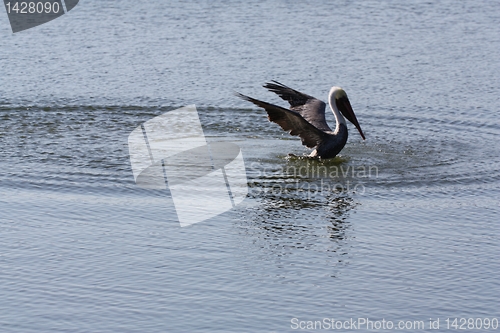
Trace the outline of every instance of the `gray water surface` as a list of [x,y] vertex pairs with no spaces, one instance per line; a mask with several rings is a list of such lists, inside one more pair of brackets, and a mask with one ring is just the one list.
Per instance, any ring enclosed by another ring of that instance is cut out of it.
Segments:
[[[429,320],[441,319],[438,331],[447,331],[446,318],[500,318],[499,250],[500,174],[499,140],[500,7],[496,1],[415,1],[410,4],[390,1],[246,2],[242,1],[185,3],[123,1],[117,2],[82,1],[69,14],[36,28],[12,35],[6,15],[0,15],[0,236],[0,332],[297,332],[291,321],[343,320],[363,318],[401,322],[423,321],[429,331]],[[247,170],[249,195],[241,205],[212,219],[181,229],[169,190],[144,190],[135,185],[129,160],[128,134],[141,124],[165,112],[196,103],[207,141],[232,141],[241,147]],[[273,79],[325,100],[331,85],[344,87],[368,140],[363,141],[352,125],[346,148],[334,160],[314,161],[301,157],[310,151],[267,119],[265,112],[234,96],[234,90],[284,106],[284,102],[260,86]]]

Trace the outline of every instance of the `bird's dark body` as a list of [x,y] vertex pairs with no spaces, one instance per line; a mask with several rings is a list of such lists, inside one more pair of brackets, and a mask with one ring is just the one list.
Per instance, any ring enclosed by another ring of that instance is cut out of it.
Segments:
[[333,132],[327,133],[328,138],[319,143],[315,150],[309,157],[314,157],[324,159],[334,158],[343,149],[346,144],[348,137],[348,131],[346,125],[342,124],[339,124],[339,130],[337,134],[333,134]]

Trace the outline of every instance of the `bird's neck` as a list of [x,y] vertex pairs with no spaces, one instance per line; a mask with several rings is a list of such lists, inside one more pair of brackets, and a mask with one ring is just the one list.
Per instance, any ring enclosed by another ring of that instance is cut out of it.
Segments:
[[346,123],[345,119],[341,113],[338,109],[336,104],[335,101],[333,94],[330,94],[329,99],[329,104],[332,111],[335,117],[336,121],[336,127],[334,131],[334,134],[337,134],[339,132],[341,124],[346,125]]

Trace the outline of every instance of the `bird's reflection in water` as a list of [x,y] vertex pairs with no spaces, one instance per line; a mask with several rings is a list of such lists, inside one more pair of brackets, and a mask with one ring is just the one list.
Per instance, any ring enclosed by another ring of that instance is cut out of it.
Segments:
[[[251,180],[249,184],[251,189],[249,195],[254,204],[243,211],[241,220],[238,225],[245,240],[246,259],[254,265],[264,265],[266,275],[270,274],[284,279],[288,282],[293,281],[304,283],[303,278],[308,277],[307,282],[314,283],[320,283],[321,279],[313,282],[317,277],[332,276],[337,276],[340,268],[348,262],[349,236],[350,224],[347,219],[349,213],[356,205],[351,193],[336,189],[329,191],[318,191],[312,192],[310,188],[317,188],[322,179],[287,179],[277,176],[258,177]],[[282,191],[278,191],[277,184],[281,184]],[[290,185],[285,190],[284,184]]]

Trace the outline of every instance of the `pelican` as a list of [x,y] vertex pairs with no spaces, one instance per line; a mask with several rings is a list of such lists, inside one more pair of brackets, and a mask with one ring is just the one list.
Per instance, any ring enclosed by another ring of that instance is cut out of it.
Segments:
[[275,93],[290,104],[290,109],[285,108],[255,99],[251,97],[238,93],[239,97],[265,109],[268,115],[269,120],[276,123],[284,130],[294,136],[298,136],[302,139],[302,144],[310,148],[315,148],[308,157],[315,158],[326,159],[335,157],[345,146],[348,136],[348,131],[345,119],[346,118],[355,126],[365,141],[365,137],[353,111],[346,93],[342,88],[334,86],[330,90],[328,98],[329,105],[336,119],[336,126],[334,131],[327,125],[325,118],[325,103],[309,95],[302,93],[273,80],[271,83],[266,83],[263,87]]

